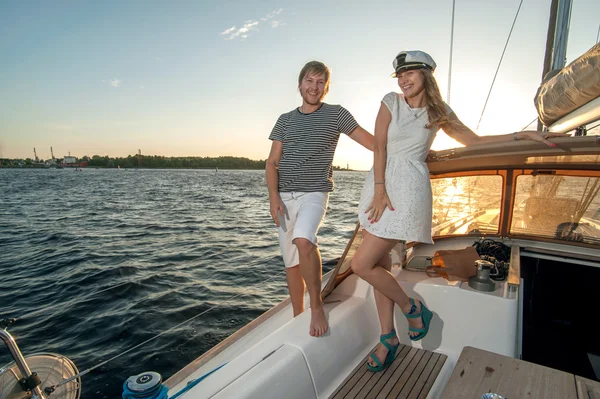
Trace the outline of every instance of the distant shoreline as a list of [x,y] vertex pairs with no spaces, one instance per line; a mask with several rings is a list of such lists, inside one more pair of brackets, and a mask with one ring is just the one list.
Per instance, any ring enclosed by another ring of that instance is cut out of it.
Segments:
[[[227,156],[215,157],[167,157],[155,155],[144,155],[140,153],[123,157],[112,157],[95,155],[91,157],[85,156],[81,158],[74,157],[56,158],[44,161],[37,158],[15,159],[0,158],[0,168],[29,168],[36,169],[66,168],[124,169],[185,169],[260,170],[265,170],[266,160],[253,160],[248,158]],[[333,166],[334,171],[356,171],[351,169]]]
[[[60,168],[54,167],[24,166],[1,165],[0,169],[35,169],[39,170],[58,169],[72,170],[81,169],[85,170],[88,169],[105,169],[128,170],[211,170],[215,171],[244,170],[266,170],[263,168],[251,168],[245,167],[240,168],[230,167],[217,167],[219,168],[211,167],[121,167],[93,166],[77,167],[73,166],[61,167]],[[367,170],[358,170],[342,168],[333,168],[334,172],[367,172]]]

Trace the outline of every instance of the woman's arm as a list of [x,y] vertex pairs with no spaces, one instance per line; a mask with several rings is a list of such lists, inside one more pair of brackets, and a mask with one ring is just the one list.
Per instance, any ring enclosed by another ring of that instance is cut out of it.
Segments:
[[556,133],[537,131],[523,131],[500,135],[479,136],[460,121],[453,111],[448,117],[449,122],[441,125],[441,129],[449,136],[465,146],[498,142],[503,142],[526,139],[544,143],[554,148],[555,144],[546,139],[553,137],[565,137],[570,135],[567,133]]
[[376,119],[374,138],[374,162],[373,166],[374,176],[374,195],[372,203],[364,213],[370,212],[369,219],[373,223],[377,222],[387,206],[393,211],[393,208],[386,191],[385,176],[385,172],[387,160],[387,143],[388,129],[392,118],[391,113],[385,104],[382,103]]

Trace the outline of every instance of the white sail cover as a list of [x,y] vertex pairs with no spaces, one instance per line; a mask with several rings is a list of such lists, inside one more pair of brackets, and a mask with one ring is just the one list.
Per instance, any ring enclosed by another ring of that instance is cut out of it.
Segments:
[[600,96],[600,42],[564,68],[543,81],[537,93],[534,101],[541,121],[545,126],[549,126],[571,112]]

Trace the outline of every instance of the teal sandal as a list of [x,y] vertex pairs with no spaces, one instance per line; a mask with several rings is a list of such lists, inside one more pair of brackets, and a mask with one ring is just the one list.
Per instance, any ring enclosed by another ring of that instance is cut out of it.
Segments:
[[393,345],[387,342],[387,340],[395,336],[396,336],[396,331],[393,329],[390,333],[380,336],[380,343],[388,349],[389,351],[384,360],[383,365],[381,362],[373,352],[370,356],[371,358],[378,366],[372,366],[367,362],[366,366],[370,371],[377,372],[385,370],[394,361],[398,347],[399,347],[400,343]]
[[407,319],[422,317],[423,328],[419,328],[409,327],[409,331],[420,333],[414,336],[410,336],[410,333],[408,334],[411,341],[416,341],[420,340],[424,338],[428,332],[433,313],[420,301],[421,306],[421,310],[418,314],[416,311],[417,307],[413,298],[409,298],[411,305],[411,309],[409,313],[403,313]]

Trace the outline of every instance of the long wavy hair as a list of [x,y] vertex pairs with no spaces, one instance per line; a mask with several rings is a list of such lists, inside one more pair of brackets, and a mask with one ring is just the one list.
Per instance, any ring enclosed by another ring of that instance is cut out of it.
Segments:
[[428,115],[428,119],[429,123],[425,127],[430,128],[435,125],[440,126],[444,124],[449,123],[446,106],[443,100],[435,78],[430,70],[424,68],[420,70],[425,78],[424,82],[426,98],[426,107]]

